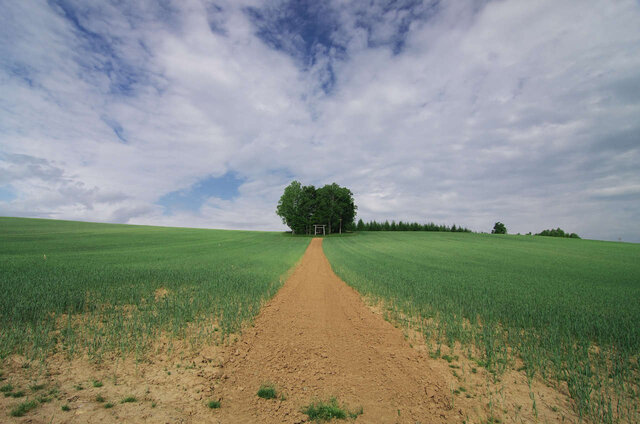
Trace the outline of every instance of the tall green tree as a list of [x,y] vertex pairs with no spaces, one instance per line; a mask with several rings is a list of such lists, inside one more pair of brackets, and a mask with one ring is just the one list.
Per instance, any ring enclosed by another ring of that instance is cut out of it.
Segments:
[[327,224],[328,233],[336,233],[342,230],[349,230],[353,229],[357,206],[355,205],[352,192],[347,187],[342,187],[335,183],[321,187],[317,191],[317,206],[316,213],[314,217],[317,223]]
[[312,185],[308,186],[303,186],[300,201],[299,211],[301,222],[304,226],[304,233],[309,234],[313,231],[314,218],[317,207],[317,189]]
[[284,192],[279,201],[276,212],[281,218],[283,223],[289,227],[295,233],[306,233],[305,211],[303,210],[305,202],[303,188],[300,182],[294,180],[285,188]]
[[500,222],[496,222],[492,231],[492,234],[507,234],[507,230],[505,224],[504,224]]
[[282,222],[290,228],[296,234],[311,234],[314,224],[327,225],[327,233],[336,233],[342,230],[352,230],[355,226],[356,207],[352,193],[348,188],[339,186],[335,183],[317,189],[313,186],[303,186],[297,181],[293,181],[285,189],[275,212],[282,218]]

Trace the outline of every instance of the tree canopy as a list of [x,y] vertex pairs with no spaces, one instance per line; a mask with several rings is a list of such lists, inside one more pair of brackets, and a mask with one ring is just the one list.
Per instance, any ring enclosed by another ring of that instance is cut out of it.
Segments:
[[558,237],[571,238],[581,238],[575,233],[566,233],[559,227],[556,229],[549,229],[545,230],[535,235],[544,236]]
[[356,225],[356,231],[421,231],[444,232],[471,232],[471,230],[465,227],[453,225],[451,226],[441,224],[441,226],[432,222],[426,223],[397,221],[393,220],[390,222],[387,220],[383,222],[371,221],[365,222],[361,219],[359,219]]
[[496,222],[494,225],[494,227],[491,233],[494,234],[507,234],[507,230],[505,224],[504,224],[500,222]]
[[276,213],[282,218],[282,222],[286,225],[296,234],[310,234],[313,230],[313,224],[326,225],[327,233],[336,233],[342,230],[353,230],[357,207],[354,202],[353,195],[350,190],[335,183],[326,185],[317,189],[313,186],[302,186],[300,182],[294,180],[285,189],[278,203]]

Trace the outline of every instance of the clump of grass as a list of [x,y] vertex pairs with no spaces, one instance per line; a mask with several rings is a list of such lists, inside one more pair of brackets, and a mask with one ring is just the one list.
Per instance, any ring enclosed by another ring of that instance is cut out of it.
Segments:
[[137,401],[136,397],[132,396],[128,396],[121,400],[121,403],[132,403]]
[[313,402],[309,405],[303,408],[302,412],[307,415],[313,420],[323,420],[327,421],[335,418],[340,419],[344,419],[347,417],[347,413],[338,404],[336,398],[331,398],[328,403],[318,400]]
[[207,405],[210,409],[219,409],[221,405],[220,401],[219,401],[212,400],[208,402]]
[[0,388],[0,392],[4,393],[8,393],[12,392],[14,388],[13,385],[9,384],[6,384],[1,387]]
[[28,412],[38,407],[38,402],[34,400],[30,400],[32,401],[27,401],[23,402],[11,410],[10,415],[14,417],[19,417],[23,416]]
[[64,404],[66,405],[62,405],[61,408],[62,411],[70,411],[71,408],[70,407],[68,404]]
[[343,419],[350,418],[354,419],[363,413],[363,409],[361,408],[351,413],[345,406],[340,406],[336,398],[332,396],[327,402],[320,400],[316,400],[301,410],[304,414],[308,415],[309,419],[316,421],[328,421],[332,419]]
[[266,383],[261,385],[257,393],[258,397],[266,399],[275,399],[277,396],[277,391],[274,385],[269,383]]
[[99,395],[97,395],[95,399],[97,403],[98,402],[101,403],[105,402],[105,398],[103,396]]
[[78,384],[74,386],[75,389],[79,391],[84,389],[84,387],[80,384]]
[[113,403],[109,402],[107,402],[104,406],[105,409],[109,409],[113,407],[114,405]]
[[25,392],[22,390],[19,391],[11,393],[11,397],[16,398],[20,398],[25,396]]
[[457,356],[445,355],[447,354],[443,355],[442,354],[442,358],[446,360],[448,363],[452,363],[451,362],[458,359],[458,357]]
[[47,403],[51,401],[52,399],[52,397],[50,396],[40,395],[36,398],[39,403]]
[[45,387],[45,384],[34,384],[30,386],[30,389],[35,392],[41,390]]
[[98,388],[103,386],[103,383],[101,381],[97,380],[93,380],[92,383],[93,387]]

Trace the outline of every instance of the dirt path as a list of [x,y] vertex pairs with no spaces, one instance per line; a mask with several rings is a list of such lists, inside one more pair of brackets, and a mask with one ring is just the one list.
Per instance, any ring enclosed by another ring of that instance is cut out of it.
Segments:
[[[223,380],[217,390],[222,400],[222,408],[215,414],[221,423],[295,423],[307,418],[299,410],[314,398],[335,396],[352,410],[363,408],[363,414],[357,419],[357,423],[429,423],[462,421],[462,415],[451,403],[451,394],[447,379],[441,371],[433,368],[423,354],[410,347],[400,331],[368,308],[357,293],[334,274],[322,250],[322,239],[313,239],[299,265],[283,287],[257,317],[253,328],[247,330],[225,366]],[[272,381],[285,396],[286,400],[266,400],[256,396],[259,385]]]

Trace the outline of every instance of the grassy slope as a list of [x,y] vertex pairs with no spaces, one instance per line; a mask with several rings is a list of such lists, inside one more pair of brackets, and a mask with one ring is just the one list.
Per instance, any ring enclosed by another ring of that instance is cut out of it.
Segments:
[[[544,376],[567,381],[571,393],[584,413],[607,414],[595,409],[611,406],[609,396],[637,397],[640,336],[637,326],[640,318],[640,245],[543,237],[439,233],[362,233],[358,237],[334,238],[325,241],[324,249],[336,273],[363,294],[388,300],[403,313],[413,317],[425,318],[423,330],[440,341],[476,346],[488,368],[501,368],[509,358],[508,347],[514,349],[525,362],[529,375],[540,371]],[[597,355],[591,347],[595,344],[601,347]]]
[[[208,337],[213,328],[210,324],[216,319],[221,335],[236,331],[242,322],[254,316],[263,301],[273,295],[281,285],[281,277],[301,256],[310,240],[291,237],[278,233],[168,228],[12,218],[0,218],[0,325],[0,356],[13,352],[47,355],[58,340],[70,351],[82,346],[97,355],[106,350],[141,351],[162,329],[181,336],[187,326],[195,327],[197,336]],[[161,288],[169,291],[166,297],[157,300],[155,291]],[[60,327],[61,322],[67,323],[57,337],[51,330]]]

